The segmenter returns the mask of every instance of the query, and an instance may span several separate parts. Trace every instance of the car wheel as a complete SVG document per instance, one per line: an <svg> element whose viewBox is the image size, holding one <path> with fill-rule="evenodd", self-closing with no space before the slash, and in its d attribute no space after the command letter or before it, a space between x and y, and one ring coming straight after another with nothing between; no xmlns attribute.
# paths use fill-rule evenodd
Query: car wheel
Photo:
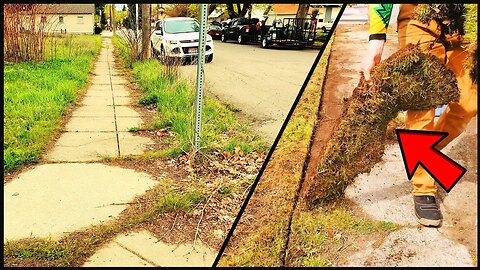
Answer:
<svg viewBox="0 0 480 270"><path fill-rule="evenodd" d="M211 54L208 56L207 55L206 63L209 63L213 61L213 53Z"/></svg>
<svg viewBox="0 0 480 270"><path fill-rule="evenodd" d="M322 32L325 33L327 32L327 30L325 26L322 27Z"/></svg>
<svg viewBox="0 0 480 270"><path fill-rule="evenodd" d="M243 43L243 40L242 35L239 35L237 39L238 43L241 44Z"/></svg>
<svg viewBox="0 0 480 270"><path fill-rule="evenodd" d="M225 34L222 34L221 36L221 40L222 42L226 42L227 41L226 38Z"/></svg>
<svg viewBox="0 0 480 270"><path fill-rule="evenodd" d="M269 46L267 38L263 38L261 42L261 44L262 48L268 48Z"/></svg>

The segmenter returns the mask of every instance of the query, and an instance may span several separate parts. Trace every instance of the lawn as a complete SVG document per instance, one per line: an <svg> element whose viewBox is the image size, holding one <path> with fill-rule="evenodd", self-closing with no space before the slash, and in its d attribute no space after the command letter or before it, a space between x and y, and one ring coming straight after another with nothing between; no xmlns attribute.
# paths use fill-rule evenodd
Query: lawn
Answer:
<svg viewBox="0 0 480 270"><path fill-rule="evenodd" d="M40 159L42 152L49 143L59 128L61 121L67 110L74 102L80 90L85 88L88 82L88 77L93 65L93 62L101 47L101 36L56 36L47 40L46 49L46 61L39 63L31 63L27 62L16 64L5 64L4 69L4 172L8 173L24 164L36 162Z"/></svg>
<svg viewBox="0 0 480 270"><path fill-rule="evenodd" d="M184 153L188 153L191 149L194 131L195 93L195 86L179 76L174 67L167 67L154 59L132 62L132 70L143 93L140 103L144 105L155 104L160 115L149 128L157 129L168 128L175 133L176 139L169 148L164 151L165 155L174 157ZM217 150L231 152L236 149L246 154L253 151L265 151L267 146L263 139L250 130L247 125L238 119L233 109L214 98L205 95L203 100L202 129L202 151ZM113 41L117 54L125 61L126 67L130 65L127 48L121 37L115 36Z"/></svg>

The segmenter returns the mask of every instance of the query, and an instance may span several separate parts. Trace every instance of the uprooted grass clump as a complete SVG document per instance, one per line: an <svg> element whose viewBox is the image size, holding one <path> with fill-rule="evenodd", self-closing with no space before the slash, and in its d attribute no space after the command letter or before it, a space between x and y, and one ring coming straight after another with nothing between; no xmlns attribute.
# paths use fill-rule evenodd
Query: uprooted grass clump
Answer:
<svg viewBox="0 0 480 270"><path fill-rule="evenodd" d="M470 44L467 50L469 54L469 56L466 62L466 69L470 71L470 75L473 81L477 81L478 72L477 65L478 56L477 43L477 35L478 31L477 22L478 21L477 6L476 4L466 4L465 6L466 8L465 35L464 37L466 41L470 43Z"/></svg>
<svg viewBox="0 0 480 270"><path fill-rule="evenodd" d="M448 22L448 26L451 31L459 33L461 35L465 35L465 30L464 26L465 22L465 14L466 10L464 4L419 4L415 9L413 17L418 20L424 23L428 24L432 21L435 21L438 25L442 25Z"/></svg>
<svg viewBox="0 0 480 270"><path fill-rule="evenodd" d="M422 53L419 47L410 44L379 64L372 73L372 85L367 85L362 77L351 98L346 102L341 119L327 145L319 167L318 173L310 183L306 182L302 194L308 207L312 207L315 203L328 201L343 194L346 187L358 174L369 171L374 164L379 161L383 153L387 125L400 111L413 110L424 110L433 108L451 101L458 101L459 93L454 74L436 57Z"/></svg>

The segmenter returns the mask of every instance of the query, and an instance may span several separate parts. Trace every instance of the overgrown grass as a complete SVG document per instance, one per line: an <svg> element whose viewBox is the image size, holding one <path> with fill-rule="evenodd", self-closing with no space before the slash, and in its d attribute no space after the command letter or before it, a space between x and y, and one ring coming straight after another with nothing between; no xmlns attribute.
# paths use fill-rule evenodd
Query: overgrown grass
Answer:
<svg viewBox="0 0 480 270"><path fill-rule="evenodd" d="M139 61L132 64L133 72L144 95L139 102L144 105L155 104L159 113L159 118L153 122L152 127L156 129L169 128L175 133L176 139L172 146L162 151L164 155L174 157L190 151L193 143L195 111L194 103L196 98L195 87L186 80L179 77L173 68L163 65L154 58L143 62ZM238 146L246 154L252 151L264 151L268 148L264 140L249 129L246 124L237 119L235 110L215 99L204 94L202 119L203 123L201 137L203 151L207 152L214 149L231 152ZM121 57L127 66L129 50L119 36L113 38L117 55Z"/></svg>
<svg viewBox="0 0 480 270"><path fill-rule="evenodd" d="M399 228L399 225L391 222L380 221L376 221L354 217L343 208L338 208L332 211L317 210L300 213L295 223L292 224L292 230L289 247L293 247L288 252L295 253L289 257L295 260L288 263L291 265L298 266L333 266L334 262L332 258L338 256L338 250L355 243L358 237L375 233L385 233L393 231Z"/></svg>
<svg viewBox="0 0 480 270"><path fill-rule="evenodd" d="M72 36L56 37L48 40L46 50L48 60L42 63L30 63L8 64L4 65L4 172L10 172L21 165L38 161L42 151L48 145L58 128L62 118L68 108L75 100L79 91L87 85L88 77L93 62L101 47L101 36Z"/></svg>

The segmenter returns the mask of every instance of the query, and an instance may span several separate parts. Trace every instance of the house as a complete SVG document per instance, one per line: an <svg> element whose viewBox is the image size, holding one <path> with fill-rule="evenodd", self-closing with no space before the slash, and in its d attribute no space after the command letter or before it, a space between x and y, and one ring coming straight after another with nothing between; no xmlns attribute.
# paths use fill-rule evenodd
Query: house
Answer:
<svg viewBox="0 0 480 270"><path fill-rule="evenodd" d="M208 16L208 22L220 22L223 20L228 18L228 16L226 16L226 8L217 6Z"/></svg>
<svg viewBox="0 0 480 270"><path fill-rule="evenodd" d="M315 9L318 10L318 14L316 18L321 22L330 23L334 21L339 12L341 8L341 4L310 4L308 13L308 17L310 17L312 13ZM268 14L268 23L270 23L274 20L282 20L285 18L295 18L299 5L300 4L274 4Z"/></svg>
<svg viewBox="0 0 480 270"><path fill-rule="evenodd" d="M45 31L52 33L62 33L85 34L94 34L94 18L95 8L94 4L40 4L35 19L37 24L40 23L46 23Z"/></svg>
<svg viewBox="0 0 480 270"><path fill-rule="evenodd" d="M223 6L217 6L208 16L208 21L211 22L220 22L229 19L227 8ZM257 18L261 21L262 20L266 17L264 5L258 5L252 4L251 15L250 13L251 18ZM244 16L248 18L248 13Z"/></svg>
<svg viewBox="0 0 480 270"><path fill-rule="evenodd" d="M319 11L317 17L318 21L320 22L329 23L333 23L338 15L340 11L342 5L340 4L310 4L311 8L317 9Z"/></svg>

